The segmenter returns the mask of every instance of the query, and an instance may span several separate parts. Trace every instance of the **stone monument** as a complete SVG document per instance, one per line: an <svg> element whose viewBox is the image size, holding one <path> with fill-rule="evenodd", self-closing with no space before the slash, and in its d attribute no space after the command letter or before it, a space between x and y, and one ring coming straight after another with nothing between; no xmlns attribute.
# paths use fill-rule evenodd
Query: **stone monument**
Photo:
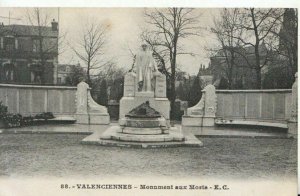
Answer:
<svg viewBox="0 0 300 196"><path fill-rule="evenodd" d="M198 140L193 134L183 135L180 129L170 126L170 120L169 116L170 110L170 103L166 96L166 77L158 71L151 52L147 49L147 45L143 44L142 47L142 51L137 55L136 59L137 59L132 71L128 72L125 76L124 81L124 95L120 101L120 105L119 124L116 126L110 126L103 134L99 132L91 135L84 139L81 143L88 144L94 144L110 146L136 147L141 148L148 148L183 146L193 146L195 147L202 146L202 142Z"/></svg>
<svg viewBox="0 0 300 196"><path fill-rule="evenodd" d="M209 84L203 89L202 93L202 97L200 101L194 106L190 108L187 109L187 114L182 117L182 125L185 126L199 126L203 127L204 126L214 126L214 121L216 116L217 102L217 98L216 93L215 86L211 84Z"/></svg>
<svg viewBox="0 0 300 196"><path fill-rule="evenodd" d="M107 111L107 108L96 103L91 96L90 91L89 85L83 81L77 85L76 100L76 112L75 116L76 120L76 123L81 124L109 124L110 122L110 117Z"/></svg>
<svg viewBox="0 0 300 196"><path fill-rule="evenodd" d="M120 101L120 108L119 119L122 120L129 111L139 105L148 101L153 108L158 111L163 115L165 119L169 121L170 103L166 96L166 77L161 73L157 70L157 67L151 53L147 48L145 44L142 45L143 50L137 55L135 64L132 71L126 74L124 80L124 95Z"/></svg>

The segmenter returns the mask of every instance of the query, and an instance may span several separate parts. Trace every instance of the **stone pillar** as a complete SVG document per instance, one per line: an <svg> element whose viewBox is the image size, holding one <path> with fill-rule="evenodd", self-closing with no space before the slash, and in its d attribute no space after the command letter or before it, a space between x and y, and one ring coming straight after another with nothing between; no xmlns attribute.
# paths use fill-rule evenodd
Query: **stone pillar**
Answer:
<svg viewBox="0 0 300 196"><path fill-rule="evenodd" d="M130 72L126 74L124 78L124 97L133 97L135 96L136 86L135 77L136 79L136 74L134 72Z"/></svg>
<svg viewBox="0 0 300 196"><path fill-rule="evenodd" d="M160 72L156 74L155 81L155 97L158 98L166 98L166 76Z"/></svg>
<svg viewBox="0 0 300 196"><path fill-rule="evenodd" d="M298 131L297 121L298 117L297 113L298 111L298 102L297 104L298 94L297 90L298 86L298 81L297 72L295 75L295 81L292 87L292 94L291 111L291 115L288 121L288 132L291 136L296 137L297 137Z"/></svg>
<svg viewBox="0 0 300 196"><path fill-rule="evenodd" d="M164 75L160 73L156 72L154 76L156 81L155 84L155 91L142 91L138 92L138 84L136 79L136 75L134 72L130 72L125 75L124 82L124 96L121 98L120 103L119 121L126 117L125 115L138 106L147 101L149 102L151 107L152 107L162 115L164 116L166 120L169 120L170 114L170 103L166 96L166 79Z"/></svg>
<svg viewBox="0 0 300 196"><path fill-rule="evenodd" d="M109 115L107 111L107 108L96 103L91 96L89 86L88 84L84 82L80 82L77 86L76 99L76 113L75 115L76 119L76 123L81 124L108 124L110 123L110 119Z"/></svg>
<svg viewBox="0 0 300 196"><path fill-rule="evenodd" d="M80 82L77 86L76 99L76 123L83 124L89 124L88 106L88 100L87 95L89 86L88 84L84 82Z"/></svg>

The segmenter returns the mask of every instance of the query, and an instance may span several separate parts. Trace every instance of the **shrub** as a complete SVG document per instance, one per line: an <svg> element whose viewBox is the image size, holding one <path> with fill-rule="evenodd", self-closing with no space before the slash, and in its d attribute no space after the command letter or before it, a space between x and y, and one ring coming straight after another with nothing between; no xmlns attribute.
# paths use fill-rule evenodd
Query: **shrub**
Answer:
<svg viewBox="0 0 300 196"><path fill-rule="evenodd" d="M4 124L8 127L20 127L22 123L22 115L18 114L14 114L8 113L2 118L4 120Z"/></svg>
<svg viewBox="0 0 300 196"><path fill-rule="evenodd" d="M54 115L50 112L43 112L45 113L38 114L34 116L34 119L45 119L43 120L53 119L54 117Z"/></svg>
<svg viewBox="0 0 300 196"><path fill-rule="evenodd" d="M4 115L5 117L8 112L8 110L7 106L5 106L2 102L1 100L0 102L0 119L3 119Z"/></svg>

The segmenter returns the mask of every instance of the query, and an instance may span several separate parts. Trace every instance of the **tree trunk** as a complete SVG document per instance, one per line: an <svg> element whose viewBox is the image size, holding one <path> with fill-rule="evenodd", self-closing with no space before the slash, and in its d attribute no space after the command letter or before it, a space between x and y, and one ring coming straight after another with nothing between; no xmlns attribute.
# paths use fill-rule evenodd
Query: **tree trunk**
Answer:
<svg viewBox="0 0 300 196"><path fill-rule="evenodd" d="M175 109L175 105L176 93L175 85L176 77L175 78L176 71L175 73L176 69L176 55L174 55L175 51L173 54L173 56L171 64L171 78L170 76L171 82L170 80L171 84L171 95L170 99L171 103L171 119L174 119L175 115L174 113Z"/></svg>
<svg viewBox="0 0 300 196"><path fill-rule="evenodd" d="M257 89L261 89L261 69L260 68L258 69L257 67L256 72L257 82L256 87Z"/></svg>
<svg viewBox="0 0 300 196"><path fill-rule="evenodd" d="M228 77L228 88L231 89L233 88L232 80L233 76L234 59L234 53L231 49L231 56L230 63L229 67L230 65L228 72L229 70Z"/></svg>
<svg viewBox="0 0 300 196"><path fill-rule="evenodd" d="M294 76L295 74L298 70L298 53L297 46L296 44L294 48L293 46L294 50L292 51L293 55L293 63L292 67L293 77L296 77Z"/></svg>
<svg viewBox="0 0 300 196"><path fill-rule="evenodd" d="M262 85L261 87L261 73L260 58L258 47L259 47L259 41L255 46L255 62L256 78L256 87L257 89L261 89Z"/></svg>
<svg viewBox="0 0 300 196"><path fill-rule="evenodd" d="M252 8L250 9L251 13L251 17L253 26L253 30L255 35L255 43L254 47L255 51L255 61L256 79L256 87L257 89L261 89L261 72L260 59L259 48L260 42L258 30L258 27L255 20L254 8Z"/></svg>
<svg viewBox="0 0 300 196"><path fill-rule="evenodd" d="M175 108L176 91L175 83L176 81L176 63L177 47L177 40L176 35L175 35L173 43L174 43L174 49L172 55L171 68L171 101L171 118L174 119L175 117L175 112L174 114Z"/></svg>
<svg viewBox="0 0 300 196"><path fill-rule="evenodd" d="M90 62L88 62L87 69L87 82L90 86L91 85L90 74Z"/></svg>

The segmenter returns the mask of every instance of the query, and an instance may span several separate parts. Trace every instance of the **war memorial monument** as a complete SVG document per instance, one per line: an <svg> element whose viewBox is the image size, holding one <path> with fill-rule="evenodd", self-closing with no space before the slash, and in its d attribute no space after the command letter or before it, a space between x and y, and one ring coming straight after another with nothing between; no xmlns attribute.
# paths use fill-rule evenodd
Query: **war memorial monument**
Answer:
<svg viewBox="0 0 300 196"><path fill-rule="evenodd" d="M137 54L135 64L132 70L125 75L124 88L124 95L120 101L120 109L118 126L109 126L103 134L96 132L82 140L82 143L87 144L95 144L109 146L118 146L144 148L169 147L182 146L187 146L198 147L202 146L202 142L193 135L192 134L184 135L180 129L176 127L171 127L169 114L170 110L170 103L166 95L166 77L158 71L156 64L152 56L152 53L146 44L142 44L142 50ZM77 86L79 87L84 86L83 82ZM99 122L104 120L100 120L102 114L100 114ZM103 113L102 116L107 117ZM103 111L103 108L99 108Z"/></svg>

